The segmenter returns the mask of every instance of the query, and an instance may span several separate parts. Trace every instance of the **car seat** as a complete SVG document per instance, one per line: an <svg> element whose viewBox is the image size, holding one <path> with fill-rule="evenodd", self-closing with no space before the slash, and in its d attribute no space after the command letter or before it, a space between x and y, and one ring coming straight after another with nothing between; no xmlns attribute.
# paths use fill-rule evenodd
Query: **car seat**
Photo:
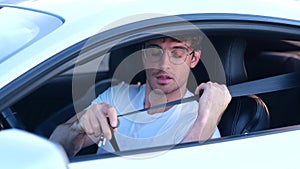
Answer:
<svg viewBox="0 0 300 169"><path fill-rule="evenodd" d="M254 80L294 72L300 72L300 61L299 56L295 52L299 51L300 47L286 42L281 40L273 40L266 39L258 41L260 42L248 40L249 47L246 58L247 62L248 77ZM259 97L262 98L267 105L270 112L270 128L285 127L300 124L299 104L300 94L300 88L294 88L290 89L284 90L263 94L260 94Z"/></svg>
<svg viewBox="0 0 300 169"><path fill-rule="evenodd" d="M248 95L250 96L233 97L225 112L224 112L219 124L218 127L222 136L242 135L261 130L268 129L269 127L269 112L264 102L260 98L255 95ZM244 58L246 47L246 42L244 39L232 37L220 37L216 38L212 38L211 40L222 62L226 78L226 85L228 86L248 81L247 74L245 67Z"/></svg>

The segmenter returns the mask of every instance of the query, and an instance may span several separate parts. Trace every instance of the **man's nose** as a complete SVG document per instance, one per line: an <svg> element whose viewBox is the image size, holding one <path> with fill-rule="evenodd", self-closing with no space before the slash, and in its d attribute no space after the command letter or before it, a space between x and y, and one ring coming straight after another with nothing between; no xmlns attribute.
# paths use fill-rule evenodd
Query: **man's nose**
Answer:
<svg viewBox="0 0 300 169"><path fill-rule="evenodd" d="M171 63L170 62L169 55L167 51L166 50L163 54L163 55L160 61L160 67L163 71L164 70L169 68Z"/></svg>

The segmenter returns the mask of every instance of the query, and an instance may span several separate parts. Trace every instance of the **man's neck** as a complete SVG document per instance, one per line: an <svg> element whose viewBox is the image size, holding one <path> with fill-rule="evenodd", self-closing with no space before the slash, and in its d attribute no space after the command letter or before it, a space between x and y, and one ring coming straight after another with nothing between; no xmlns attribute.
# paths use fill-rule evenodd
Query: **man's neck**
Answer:
<svg viewBox="0 0 300 169"><path fill-rule="evenodd" d="M172 101L177 100L183 98L187 90L186 88L181 90L179 89L173 92L167 94L158 89L151 89L148 84L146 84L145 99L144 106L145 108L154 106L166 103ZM159 112L163 112L168 110L172 107L166 107L161 109L160 109L152 111L153 112L147 112L150 114L158 113Z"/></svg>

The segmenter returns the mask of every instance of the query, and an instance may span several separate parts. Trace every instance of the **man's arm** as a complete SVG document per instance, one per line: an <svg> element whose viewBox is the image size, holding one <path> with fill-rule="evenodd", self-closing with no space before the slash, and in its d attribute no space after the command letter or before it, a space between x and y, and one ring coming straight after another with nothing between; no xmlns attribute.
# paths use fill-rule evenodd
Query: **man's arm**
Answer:
<svg viewBox="0 0 300 169"><path fill-rule="evenodd" d="M198 86L195 92L198 95L199 91L203 91L203 93L199 99L198 115L196 120L194 124L183 141L184 142L201 141L205 141L211 138L216 128L223 113L231 100L231 96L226 86L225 85L221 85L216 83L209 82L207 83L203 83Z"/></svg>
<svg viewBox="0 0 300 169"><path fill-rule="evenodd" d="M62 145L68 155L69 156L73 156L77 154L81 149L85 147L99 142L101 133L106 139L110 140L112 136L111 130L107 120L107 116L109 119L112 127L117 127L117 117L115 109L106 103L96 104L90 108L77 114L77 115L73 117L65 123L58 126L54 131L50 137L50 140L57 142Z"/></svg>
<svg viewBox="0 0 300 169"><path fill-rule="evenodd" d="M73 116L72 118L65 123L58 126L56 128L51 135L49 139L58 143L63 146L68 156L71 157L77 154L83 147L87 146L92 145L93 142L89 138L85 132L82 132L78 126L78 121L76 116Z"/></svg>

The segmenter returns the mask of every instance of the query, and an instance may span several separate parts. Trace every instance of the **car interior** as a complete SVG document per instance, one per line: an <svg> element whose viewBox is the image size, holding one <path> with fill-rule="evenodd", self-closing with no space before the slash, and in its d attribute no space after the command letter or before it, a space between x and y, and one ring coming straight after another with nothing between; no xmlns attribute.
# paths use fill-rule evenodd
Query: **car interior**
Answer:
<svg viewBox="0 0 300 169"><path fill-rule="evenodd" d="M96 72L86 73L78 73L76 76L77 80L81 87L74 99L74 84L72 70L65 72L54 78L48 81L33 92L11 106L10 109L16 118L20 126L24 129L42 136L48 138L57 125L63 123L76 114L77 110L82 110L89 105L94 98L111 86L123 81L134 84L141 83L145 83L145 75L138 63L141 63L139 52L141 48L140 42L136 42L128 45L123 44L111 49L104 57L108 58L108 69L103 71L99 68ZM299 71L300 67L300 35L293 37L285 33L278 34L274 33L267 36L262 32L241 31L235 34L233 31L216 32L212 31L208 31L207 35L207 41L205 41L202 50L202 61L192 70L191 77L192 81L188 88L193 92L197 84L211 80L215 80L213 71L218 68L208 70L207 64L210 61L216 62L221 61L222 66L220 71L224 72L225 81L223 82L228 86L285 74ZM218 126L222 137L242 136L254 133L283 127L287 127L300 124L300 114L299 112L300 88L298 87L288 89L243 96L234 97L223 115ZM84 150L78 154L84 154L95 153L95 145L92 148ZM8 128L13 126L6 123L2 116L3 126ZM82 85L92 78L94 78L93 84ZM128 66L129 63L134 62L134 66ZM207 48L214 48L213 52ZM125 66L119 66L122 62ZM210 57L209 61L204 59ZM133 57L128 59L128 55ZM254 88L259 86L249 86Z"/></svg>

